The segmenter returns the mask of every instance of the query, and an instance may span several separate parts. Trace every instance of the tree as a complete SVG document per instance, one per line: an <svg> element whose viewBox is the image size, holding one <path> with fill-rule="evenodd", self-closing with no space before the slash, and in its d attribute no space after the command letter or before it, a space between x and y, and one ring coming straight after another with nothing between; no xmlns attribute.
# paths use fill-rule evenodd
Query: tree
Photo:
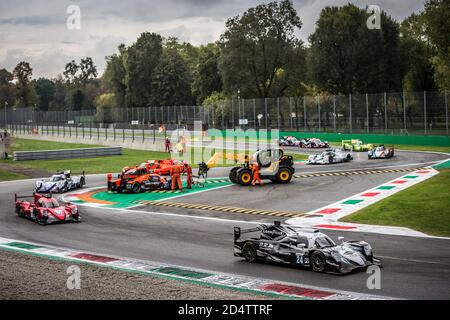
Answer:
<svg viewBox="0 0 450 320"><path fill-rule="evenodd" d="M295 86L298 81L298 70L301 66L303 47L302 41L296 38L294 32L296 28L301 28L302 23L291 1L284 0L279 3L275 2L259 5L246 11L242 16L237 16L228 20L225 25L227 29L220 37L221 56L219 65L225 90L230 93L235 93L240 89L242 97L270 97L282 95L285 90L291 86Z"/></svg>
<svg viewBox="0 0 450 320"><path fill-rule="evenodd" d="M36 94L32 85L31 86L32 68L28 62L22 61L17 64L13 71L13 75L16 82L16 98L15 107L29 107L36 103L37 99Z"/></svg>
<svg viewBox="0 0 450 320"><path fill-rule="evenodd" d="M79 78L82 85L86 85L89 81L97 78L97 71L96 66L95 66L91 57L87 57L83 59L82 58L79 66L80 72Z"/></svg>
<svg viewBox="0 0 450 320"><path fill-rule="evenodd" d="M127 107L148 107L152 101L152 80L154 77L154 70L160 63L162 52L162 38L159 34L145 32L141 34L135 43L126 50L125 61L125 65L126 75L125 80L126 90L126 94L125 98Z"/></svg>
<svg viewBox="0 0 450 320"><path fill-rule="evenodd" d="M63 73L65 80L68 84L74 84L77 80L77 75L79 68L78 64L74 61L76 60L72 60L72 61L67 63L65 67L65 71Z"/></svg>
<svg viewBox="0 0 450 320"><path fill-rule="evenodd" d="M126 48L124 44L122 44L118 47L119 49L119 54L115 54L106 57L107 66L104 73L102 79L104 90L110 92L114 94L113 96L116 100L115 105L119 107L125 107L125 96L127 87L125 83L126 71L124 64L124 56L126 53Z"/></svg>
<svg viewBox="0 0 450 320"><path fill-rule="evenodd" d="M200 47L200 52L198 65L193 75L192 92L198 104L200 104L210 95L214 92L218 92L222 91L222 80L218 69L219 49L217 45L213 44L208 44L210 45Z"/></svg>
<svg viewBox="0 0 450 320"><path fill-rule="evenodd" d="M419 14L414 14L414 13L402 21L400 28L401 35L402 59L405 70L405 76L403 82L403 87L404 91L431 91L436 90L433 75L433 67L431 58L435 54L435 50L431 46L428 38L425 33L424 21L424 17L423 13Z"/></svg>
<svg viewBox="0 0 450 320"><path fill-rule="evenodd" d="M39 110L43 111L47 111L51 102L54 98L55 90L55 83L52 81L48 79L44 78L40 78L36 80L33 80L33 84L37 95L37 101L38 101L37 105Z"/></svg>
<svg viewBox="0 0 450 320"><path fill-rule="evenodd" d="M425 4L424 19L425 31L432 45L436 50L436 54L430 59L434 67L434 75L435 81L440 89L441 90L450 89L450 58L449 54L450 48L450 0L428 0Z"/></svg>
<svg viewBox="0 0 450 320"><path fill-rule="evenodd" d="M152 105L161 106L190 105L193 101L191 93L191 79L188 64L175 49L167 49L164 53L159 65L155 69L153 73L151 90L152 92L151 101Z"/></svg>
<svg viewBox="0 0 450 320"><path fill-rule="evenodd" d="M84 86L91 80L95 79L97 76L97 70L95 66L91 57L81 58L80 64L78 64L73 60L66 64L63 74L67 83L75 87Z"/></svg>
<svg viewBox="0 0 450 320"><path fill-rule="evenodd" d="M401 90L401 82L403 75L400 60L399 27L397 23L384 12L381 12L381 29L368 29L366 24L369 14L364 10L351 4L340 7L324 7L316 24L315 32L309 38L311 45L308 55L308 64L310 68L310 80L323 90L333 93L370 93Z"/></svg>
<svg viewBox="0 0 450 320"><path fill-rule="evenodd" d="M61 75L59 74L55 80L54 78L54 83L55 91L53 96L53 100L50 102L49 106L49 110L64 110L66 109L65 104L65 99L67 91L67 87L65 81Z"/></svg>
<svg viewBox="0 0 450 320"><path fill-rule="evenodd" d="M0 69L0 108L3 108L5 105L5 101L9 106L13 106L15 98L15 87L13 83L12 84L13 78L13 74L9 72L5 69Z"/></svg>

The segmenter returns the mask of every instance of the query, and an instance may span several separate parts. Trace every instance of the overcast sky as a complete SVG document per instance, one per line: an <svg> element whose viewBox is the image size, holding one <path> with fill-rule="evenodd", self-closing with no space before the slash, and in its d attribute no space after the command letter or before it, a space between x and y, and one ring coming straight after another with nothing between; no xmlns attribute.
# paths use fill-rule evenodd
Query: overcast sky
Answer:
<svg viewBox="0 0 450 320"><path fill-rule="evenodd" d="M34 70L33 77L54 77L63 71L65 63L73 59L77 60L85 56L92 56L101 75L105 66L104 57L115 52L119 43L132 44L141 32L147 31L159 33L165 36L172 36L196 45L216 41L224 30L224 25L227 18L241 14L248 8L267 1L245 0L83 0L0 0L0 68L12 70L17 63L23 60L30 62ZM315 23L322 9L329 5L344 5L350 1L346 0L294 0L294 5L303 23L303 27L297 31L298 37L307 42L308 35L314 31ZM424 0L355 0L350 2L364 8L370 4L376 4L397 20L402 20L413 12L418 12L423 8ZM65 25L69 16L66 12L69 5L78 5L81 11L81 30L69 30Z"/></svg>

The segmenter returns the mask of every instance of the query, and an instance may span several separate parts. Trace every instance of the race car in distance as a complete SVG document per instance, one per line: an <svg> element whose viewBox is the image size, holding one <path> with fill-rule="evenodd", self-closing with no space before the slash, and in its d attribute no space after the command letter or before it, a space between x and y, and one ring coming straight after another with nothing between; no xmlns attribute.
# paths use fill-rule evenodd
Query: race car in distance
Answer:
<svg viewBox="0 0 450 320"><path fill-rule="evenodd" d="M57 193L66 192L78 188L82 188L85 184L85 175L83 170L82 175L78 176L71 176L70 170L66 170L68 171L58 172L50 177L49 179L45 179L36 181L35 186L35 192L42 193Z"/></svg>
<svg viewBox="0 0 450 320"><path fill-rule="evenodd" d="M330 146L328 142L326 141L321 141L320 139L316 138L306 138L301 140L300 139L299 147L302 148L329 148Z"/></svg>
<svg viewBox="0 0 450 320"><path fill-rule="evenodd" d="M283 136L279 141L279 146L299 146L300 144L300 142L296 137L292 136Z"/></svg>
<svg viewBox="0 0 450 320"><path fill-rule="evenodd" d="M44 194L34 193L30 196L18 196L15 193L15 211L18 216L26 218L36 222L41 225L44 225L59 222L80 222L81 218L79 214L77 206L73 204L61 205L58 202L51 194ZM22 198L33 198L32 202L21 200L18 200Z"/></svg>
<svg viewBox="0 0 450 320"><path fill-rule="evenodd" d="M344 151L340 149L327 149L320 154L314 155L310 155L307 161L307 164L329 164L347 162L354 159L351 153Z"/></svg>
<svg viewBox="0 0 450 320"><path fill-rule="evenodd" d="M383 159L392 158L394 155L394 147L392 146L388 148L387 149L384 145L381 145L377 146L368 151L368 159Z"/></svg>
<svg viewBox="0 0 450 320"><path fill-rule="evenodd" d="M342 149L344 150L355 151L359 152L368 151L373 148L373 145L371 144L364 144L361 140L355 139L351 139L353 140L342 140Z"/></svg>
<svg viewBox="0 0 450 320"><path fill-rule="evenodd" d="M240 227L234 227L234 256L243 257L247 262L266 261L277 262L311 269L316 272L326 272L342 274L348 273L358 269L363 269L371 265L377 265L382 266L380 260L374 257L370 244L364 241L343 241L343 237L337 238L342 244L336 244L331 238L315 229L297 228L287 226L283 226L276 220L273 225L261 224L254 228L242 230ZM241 235L245 233L252 233L256 236L241 239Z"/></svg>

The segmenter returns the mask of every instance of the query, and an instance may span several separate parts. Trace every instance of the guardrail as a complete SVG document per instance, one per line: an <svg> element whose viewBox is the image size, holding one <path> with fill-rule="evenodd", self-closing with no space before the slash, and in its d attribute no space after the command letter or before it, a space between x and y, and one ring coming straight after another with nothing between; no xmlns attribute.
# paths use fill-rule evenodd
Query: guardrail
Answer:
<svg viewBox="0 0 450 320"><path fill-rule="evenodd" d="M32 151L15 151L13 154L13 160L17 161L32 160L41 160L45 159L52 160L64 159L73 158L90 158L103 156L122 155L122 147L99 147L97 148L86 148L72 149L54 150Z"/></svg>

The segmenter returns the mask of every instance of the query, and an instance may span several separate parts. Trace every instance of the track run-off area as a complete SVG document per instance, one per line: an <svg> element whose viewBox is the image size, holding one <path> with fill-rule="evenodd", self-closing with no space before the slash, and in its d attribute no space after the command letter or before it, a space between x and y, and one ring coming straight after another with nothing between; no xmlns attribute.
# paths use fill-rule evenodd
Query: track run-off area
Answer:
<svg viewBox="0 0 450 320"><path fill-rule="evenodd" d="M17 217L14 213L13 193L31 194L35 180L25 180L0 183L0 237L47 246L67 248L72 250L145 261L152 261L167 265L241 277L256 277L270 283L289 283L308 288L314 287L326 292L344 292L381 297L431 299L450 299L450 240L444 238L408 235L384 234L370 230L323 230L335 240L342 235L347 239L364 240L372 245L375 255L382 259L381 280L381 290L369 290L366 285L369 274L358 272L343 276L315 273L311 271L265 263L250 264L233 256L233 226L249 227L262 222L271 223L275 220L302 226L304 220L321 218L325 215L317 212L337 203L353 200L355 195L362 195L373 189L391 186L396 181L420 179L421 170L430 171L422 174L436 174L429 167L450 157L447 153L397 151L394 159L380 160L367 160L367 153L353 153L355 159L348 163L319 166L312 166L301 163L296 164L296 177L286 185L266 183L262 186L244 187L232 184L226 179L230 168L212 168L204 188L194 186L193 190L180 192L151 192L139 194L110 194L105 191L106 178L104 174L86 176L86 189L69 192L61 197L79 202L83 223L41 226Z"/></svg>

